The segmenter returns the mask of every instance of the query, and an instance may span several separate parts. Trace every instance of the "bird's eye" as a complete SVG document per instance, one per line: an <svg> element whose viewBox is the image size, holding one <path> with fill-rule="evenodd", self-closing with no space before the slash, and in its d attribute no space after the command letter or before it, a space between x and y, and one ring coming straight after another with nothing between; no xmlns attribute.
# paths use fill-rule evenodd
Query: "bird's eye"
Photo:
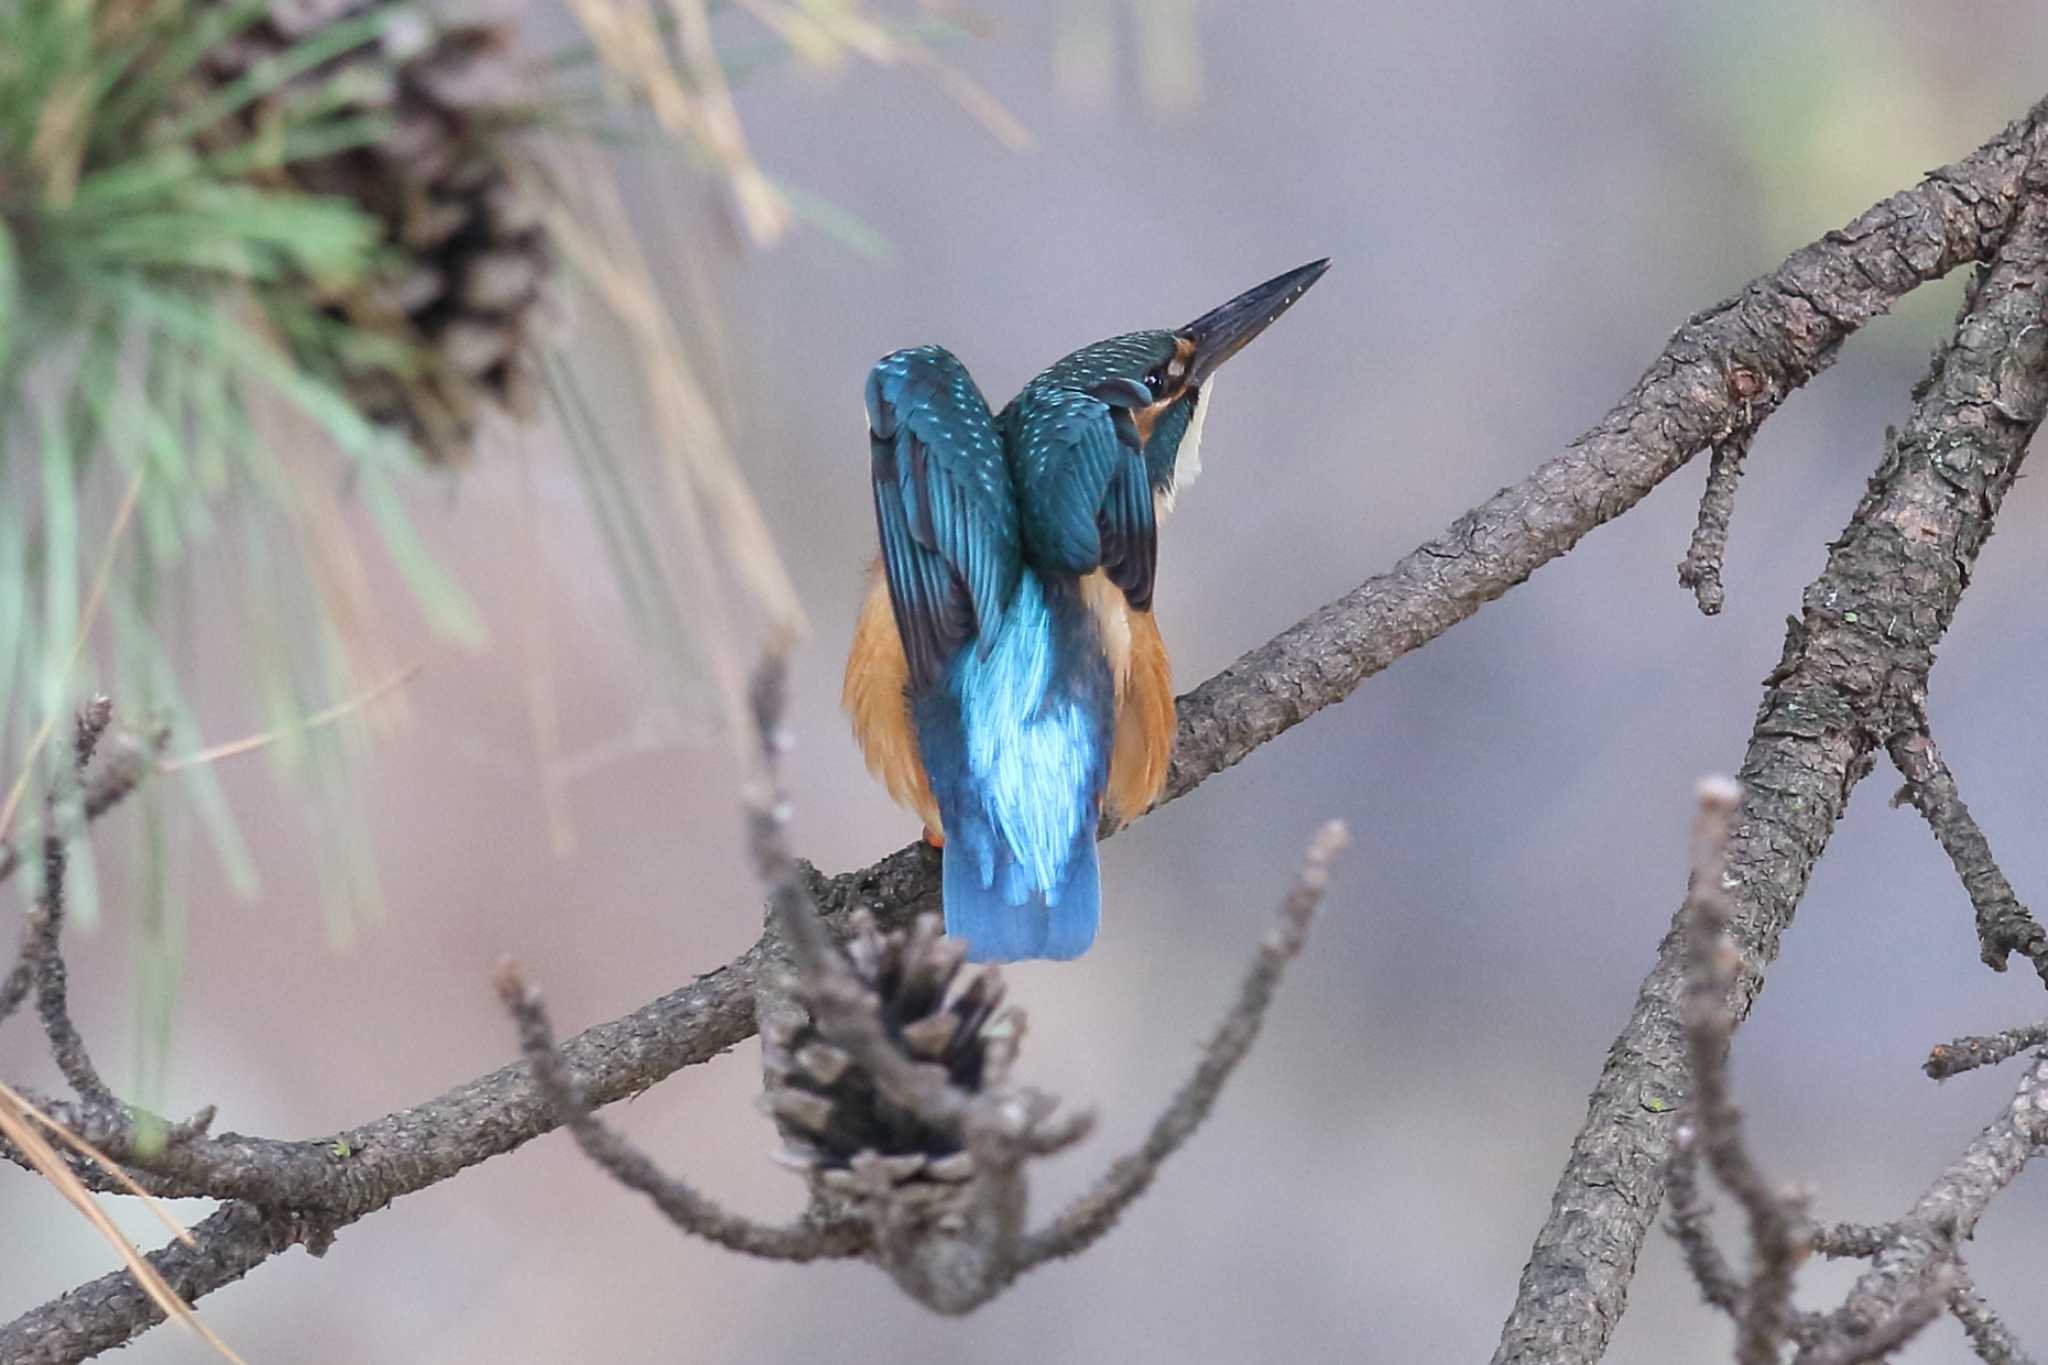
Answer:
<svg viewBox="0 0 2048 1365"><path fill-rule="evenodd" d="M1144 382L1156 398L1164 393L1166 381L1163 372L1157 368L1146 375Z"/></svg>

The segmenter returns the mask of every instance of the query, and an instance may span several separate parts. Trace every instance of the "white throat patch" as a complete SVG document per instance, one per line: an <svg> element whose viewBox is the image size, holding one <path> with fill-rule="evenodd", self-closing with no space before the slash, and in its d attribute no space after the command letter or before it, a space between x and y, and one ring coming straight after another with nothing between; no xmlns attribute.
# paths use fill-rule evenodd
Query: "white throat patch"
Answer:
<svg viewBox="0 0 2048 1365"><path fill-rule="evenodd" d="M1180 493L1197 479L1202 471L1200 449L1206 413L1213 395L1214 376L1200 388L1197 396L1195 408L1177 451L1172 483L1157 496L1156 512L1161 515L1171 512Z"/></svg>

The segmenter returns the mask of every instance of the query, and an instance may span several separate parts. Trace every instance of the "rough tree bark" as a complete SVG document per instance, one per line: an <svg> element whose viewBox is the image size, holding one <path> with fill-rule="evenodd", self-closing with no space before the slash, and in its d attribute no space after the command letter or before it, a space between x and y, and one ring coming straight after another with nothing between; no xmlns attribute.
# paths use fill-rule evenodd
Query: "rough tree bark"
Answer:
<svg viewBox="0 0 2048 1365"><path fill-rule="evenodd" d="M1993 254L2037 180L2048 112L2043 104L1974 152L1810 245L1727 301L1688 319L1629 393L1589 433L1394 565L1254 650L1185 697L1167 801L1186 793L1468 616L1634 504L1702 449L1743 440L1794 390L1831 362L1844 339L1916 286ZM2017 423L1973 428L1988 407L1957 402L1952 420L1901 439L1837 556L1850 599L1810 599L1765 704L1744 776L1754 784L1731 855L1746 880L1737 920L1746 946L1743 1005L1753 994L1848 790L1918 684L2018 458ZM93 1106L54 1107L166 1192L211 1194L231 1201L195 1229L197 1243L152 1257L188 1300L222 1286L295 1243L320 1251L338 1228L553 1128L557 1117L523 1065L513 1065L346 1133L306 1143L196 1134L157 1153L136 1142L127 1115ZM1504 1337L1500 1360L1592 1360L1618 1316L1640 1241L1657 1204L1667 1128L1641 1108L1641 1097L1684 1090L1671 1008L1675 979L1660 962L1614 1050ZM594 1104L622 1099L751 1035L756 977L777 945L767 934L737 960L630 1014L570 1039L563 1052ZM161 1319L124 1272L91 1282L0 1329L0 1359L71 1362L120 1344ZM837 922L858 905L889 925L936 905L936 858L915 844L861 871L812 879L817 902ZM1997 338L1966 335L1961 351L1988 353ZM1928 597L1911 602L1900 573Z"/></svg>

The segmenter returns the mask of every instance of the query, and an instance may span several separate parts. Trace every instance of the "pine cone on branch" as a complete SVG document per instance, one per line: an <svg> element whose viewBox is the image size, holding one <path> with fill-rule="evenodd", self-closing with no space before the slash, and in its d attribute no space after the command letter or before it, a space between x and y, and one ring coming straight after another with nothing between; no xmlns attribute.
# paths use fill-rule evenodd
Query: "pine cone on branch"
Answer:
<svg viewBox="0 0 2048 1365"><path fill-rule="evenodd" d="M316 34L369 21L365 39L288 80L237 114L233 138L261 137L295 102L317 100L337 116L384 120L386 130L374 141L287 162L269 174L291 189L352 200L383 227L385 260L372 279L323 300L328 318L397 345L306 356L311 341L295 339L303 360L333 368L363 416L404 433L432 463L457 463L467 454L481 412L489 404L523 417L530 409L531 343L544 307L551 256L533 186L538 169L520 155L509 134L528 121L506 30L486 23L440 24L418 9L401 7L372 20L380 7L365 0L272 0L267 12L209 52L203 74L217 90L299 50Z"/></svg>
<svg viewBox="0 0 2048 1365"><path fill-rule="evenodd" d="M786 1141L785 1161L809 1172L825 1189L847 1195L909 1195L916 1186L955 1187L975 1175L974 1161L958 1134L941 1130L890 1101L846 1052L823 1038L806 1014L793 1008L769 1016L762 1030L767 1089L763 1101ZM910 930L882 934L864 913L857 916L846 952L854 972L878 1000L885 1031L910 1059L942 1066L953 1086L972 1095L1004 1086L1016 1053L1022 1020L1015 1010L999 1013L1005 989L995 968L983 968L955 992L965 953L959 941L943 938L936 916L921 916Z"/></svg>

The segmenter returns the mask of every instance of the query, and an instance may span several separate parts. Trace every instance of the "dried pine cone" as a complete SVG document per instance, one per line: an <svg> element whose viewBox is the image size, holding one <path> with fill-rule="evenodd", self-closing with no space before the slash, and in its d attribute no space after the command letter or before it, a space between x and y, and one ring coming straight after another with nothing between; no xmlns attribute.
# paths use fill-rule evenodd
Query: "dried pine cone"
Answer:
<svg viewBox="0 0 2048 1365"><path fill-rule="evenodd" d="M505 133L515 121L519 80L503 29L485 24L439 25L417 9L398 8L377 26L374 37L295 78L244 113L238 135L257 134L296 97L339 95L346 115L388 114L392 130L378 142L291 163L275 174L295 189L352 199L383 225L391 263L369 287L327 300L328 315L418 349L424 364L407 373L357 358L339 360L346 389L366 418L403 431L431 461L445 464L465 456L485 401L524 416L530 386L528 342L538 323L551 256L537 205L521 182L533 169L513 164ZM222 86L334 24L356 21L377 8L376 0L272 0L265 14L208 54L208 81Z"/></svg>
<svg viewBox="0 0 2048 1365"><path fill-rule="evenodd" d="M940 1131L885 1099L846 1052L823 1039L806 1016L791 1010L768 1017L762 1029L767 1090L765 1104L785 1139L789 1161L818 1175L827 1186L853 1192L870 1185L882 1190L915 1181L961 1182L973 1175L973 1165L957 1134ZM944 1066L953 1085L970 1094L1003 1084L1016 1050L1017 1015L995 1016L1005 990L996 971L984 968L948 999L965 953L959 941L943 938L936 916L921 916L910 930L879 934L870 917L858 916L847 952L855 973L876 996L887 1032L911 1058Z"/></svg>

